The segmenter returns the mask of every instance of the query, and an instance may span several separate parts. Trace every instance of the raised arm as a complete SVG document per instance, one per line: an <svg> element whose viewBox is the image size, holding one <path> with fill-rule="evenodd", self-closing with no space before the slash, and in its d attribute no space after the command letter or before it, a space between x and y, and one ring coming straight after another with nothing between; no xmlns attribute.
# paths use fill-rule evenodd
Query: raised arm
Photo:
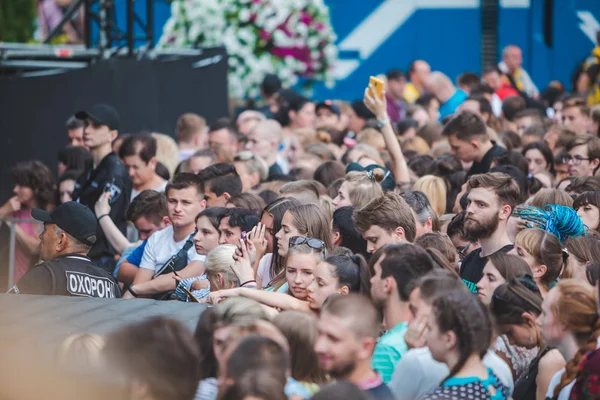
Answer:
<svg viewBox="0 0 600 400"><path fill-rule="evenodd" d="M393 129L387 113L387 107L385 93L381 97L373 96L369 93L376 93L375 89L371 86L365 90L364 97L364 103L370 111L374 113L378 121L385 122L381 130L388 151L393 165L393 174L397 184L402 184L410 182L410 175L406 160L402 152L401 147Z"/></svg>

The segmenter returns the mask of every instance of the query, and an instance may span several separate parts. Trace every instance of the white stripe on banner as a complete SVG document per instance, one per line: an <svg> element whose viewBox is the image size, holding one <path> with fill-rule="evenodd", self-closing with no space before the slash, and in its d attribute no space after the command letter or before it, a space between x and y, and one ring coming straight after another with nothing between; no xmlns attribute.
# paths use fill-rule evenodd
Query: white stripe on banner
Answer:
<svg viewBox="0 0 600 400"><path fill-rule="evenodd" d="M369 15L337 46L340 51L358 51L361 60L338 60L335 67L335 75L337 79L344 79L360 66L360 61L368 58L375 51L419 8L429 9L436 8L476 8L480 6L480 0L386 0Z"/></svg>
<svg viewBox="0 0 600 400"><path fill-rule="evenodd" d="M504 8L530 8L530 0L500 0L500 6Z"/></svg>

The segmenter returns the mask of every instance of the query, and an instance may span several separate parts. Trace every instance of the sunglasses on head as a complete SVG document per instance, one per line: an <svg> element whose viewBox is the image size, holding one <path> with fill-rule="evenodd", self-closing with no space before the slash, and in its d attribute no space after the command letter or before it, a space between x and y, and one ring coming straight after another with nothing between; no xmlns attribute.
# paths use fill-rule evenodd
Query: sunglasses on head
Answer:
<svg viewBox="0 0 600 400"><path fill-rule="evenodd" d="M293 247L305 244L309 247L316 250L325 250L325 244L322 240L314 238L309 238L297 236L292 236L289 241L289 247Z"/></svg>

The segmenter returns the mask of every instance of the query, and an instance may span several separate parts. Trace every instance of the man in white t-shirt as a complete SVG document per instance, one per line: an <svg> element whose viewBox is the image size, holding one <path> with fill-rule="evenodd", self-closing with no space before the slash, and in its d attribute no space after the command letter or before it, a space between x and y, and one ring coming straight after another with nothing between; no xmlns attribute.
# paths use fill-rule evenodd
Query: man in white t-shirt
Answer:
<svg viewBox="0 0 600 400"><path fill-rule="evenodd" d="M195 217L206 208L203 183L197 175L190 173L181 173L175 175L166 188L168 212L172 225L155 233L148 239L139 269L133 283L122 298L146 297L167 292L176 288L176 283L173 272L155 276L170 258L182 249L195 232ZM178 275L183 278L199 276L204 272L203 262L206 257L197 254L193 245L187 251L188 265L179 271Z"/></svg>
<svg viewBox="0 0 600 400"><path fill-rule="evenodd" d="M405 340L410 350L404 354L396 366L389 385L397 400L409 400L417 399L439 386L442 380L448 376L449 370L446 364L435 361L425 343L428 328L426 322L431 312L434 299L438 297L445 296L454 291L468 291L466 285L456 276L446 271L434 271L424 276L416 282L409 298L409 305L413 318L405 335ZM512 395L514 384L511 370L505 362L492 351L488 351L482 362L492 370L496 376Z"/></svg>

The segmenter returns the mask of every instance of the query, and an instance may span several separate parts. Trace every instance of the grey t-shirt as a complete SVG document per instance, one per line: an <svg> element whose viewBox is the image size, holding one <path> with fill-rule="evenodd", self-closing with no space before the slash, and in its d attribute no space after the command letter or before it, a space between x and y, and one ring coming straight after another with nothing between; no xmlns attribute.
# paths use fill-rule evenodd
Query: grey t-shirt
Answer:
<svg viewBox="0 0 600 400"><path fill-rule="evenodd" d="M427 393L439 386L442 380L449 374L449 370L445 364L434 360L428 347L408 350L396 365L392 379L388 385L398 400L412 400L419 399ZM492 351L488 351L483 360L484 365L490 368L506 388L511 396L514 388L514 383L511 370L505 362L497 355Z"/></svg>

